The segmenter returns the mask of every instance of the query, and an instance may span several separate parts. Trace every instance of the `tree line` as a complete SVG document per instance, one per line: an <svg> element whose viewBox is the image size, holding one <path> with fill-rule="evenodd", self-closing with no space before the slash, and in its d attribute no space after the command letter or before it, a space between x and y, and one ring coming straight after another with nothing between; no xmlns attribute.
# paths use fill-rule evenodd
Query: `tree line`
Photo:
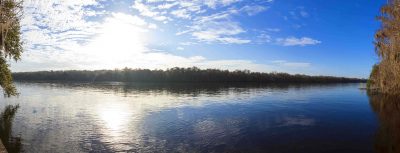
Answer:
<svg viewBox="0 0 400 153"><path fill-rule="evenodd" d="M129 68L110 70L93 70L95 71L81 70L55 71L23 72L13 73L13 77L15 80L26 81L74 81L97 82L107 81L130 82L163 82L167 83L172 82L196 82L200 83L211 82L246 82L269 83L342 83L365 82L365 79L328 76L313 76L297 74L291 75L293 74L272 72L270 73L252 72L248 70L239 70L233 71L214 69L200 69L196 67L182 68L175 67L165 70L134 69Z"/></svg>

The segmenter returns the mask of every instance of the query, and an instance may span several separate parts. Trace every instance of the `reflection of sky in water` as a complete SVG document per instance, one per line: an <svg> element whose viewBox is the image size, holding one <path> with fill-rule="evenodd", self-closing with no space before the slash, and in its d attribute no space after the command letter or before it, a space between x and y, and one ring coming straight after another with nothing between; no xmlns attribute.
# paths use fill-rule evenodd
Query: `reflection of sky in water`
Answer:
<svg viewBox="0 0 400 153"><path fill-rule="evenodd" d="M136 151L165 152L178 151L183 152L192 151L199 152L244 150L245 151L255 151L270 148L272 152L285 144L300 142L307 148L311 143L332 146L321 142L327 139L320 136L332 136L334 140L338 139L334 134L326 133L325 130L331 130L338 135L355 136L350 133L356 131L365 139L374 125L373 117L368 105L366 96L358 91L357 84L345 85L322 85L274 86L225 86L167 85L159 86L112 84L84 85L74 84L52 84L44 83L40 84L18 83L18 87L21 94L18 98L5 99L6 103L0 105L19 103L21 107L16 117L14 133L22 136L24 150L34 152L59 152L102 151L106 152L123 151ZM339 145L362 144L370 143L370 139L357 142L335 144ZM354 124L354 120L364 128L354 129L346 126L346 124ZM307 137L310 142L304 141ZM284 149L277 152L285 152ZM292 147L302 146L299 144Z"/></svg>

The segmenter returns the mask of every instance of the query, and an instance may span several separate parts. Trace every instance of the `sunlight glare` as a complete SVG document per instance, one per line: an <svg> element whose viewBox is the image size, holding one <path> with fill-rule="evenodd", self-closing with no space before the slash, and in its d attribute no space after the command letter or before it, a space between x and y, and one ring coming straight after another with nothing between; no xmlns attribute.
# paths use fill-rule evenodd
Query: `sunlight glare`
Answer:
<svg viewBox="0 0 400 153"><path fill-rule="evenodd" d="M86 61L89 62L97 63L97 66L100 66L104 68L114 68L123 66L127 63L132 62L133 57L141 56L139 55L146 51L146 34L145 36L146 30L135 24L131 22L126 21L126 19L118 16L114 16L114 17L107 19L104 24L98 37L94 38L94 40L85 47L83 49L84 52L89 53L86 55L92 57L89 59L94 59L97 61Z"/></svg>
<svg viewBox="0 0 400 153"><path fill-rule="evenodd" d="M126 107L124 107L120 105L111 105L113 106L109 106L106 108L100 109L99 112L100 118L104 121L105 125L105 127L109 129L113 135L114 135L121 132L122 129L126 127L128 123L129 117L130 116Z"/></svg>

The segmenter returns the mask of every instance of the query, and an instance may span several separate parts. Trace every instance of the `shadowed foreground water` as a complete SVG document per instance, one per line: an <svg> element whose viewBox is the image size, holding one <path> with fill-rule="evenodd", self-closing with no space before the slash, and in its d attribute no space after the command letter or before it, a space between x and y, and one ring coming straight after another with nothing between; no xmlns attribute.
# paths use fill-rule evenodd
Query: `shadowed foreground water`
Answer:
<svg viewBox="0 0 400 153"><path fill-rule="evenodd" d="M7 143L19 147L10 152L74 152L232 152L255 152L286 153L302 152L306 153L329 152L361 152L399 152L400 145L399 126L400 106L396 98L370 94L370 96L358 89L359 84L299 85L245 85L241 84L229 85L219 84L215 85L203 84L134 84L112 83L91 84L81 83L16 83L21 95L10 99L2 99L0 105L2 109L9 105L20 105L10 124L13 130L1 130L1 135L7 135L13 142Z"/></svg>

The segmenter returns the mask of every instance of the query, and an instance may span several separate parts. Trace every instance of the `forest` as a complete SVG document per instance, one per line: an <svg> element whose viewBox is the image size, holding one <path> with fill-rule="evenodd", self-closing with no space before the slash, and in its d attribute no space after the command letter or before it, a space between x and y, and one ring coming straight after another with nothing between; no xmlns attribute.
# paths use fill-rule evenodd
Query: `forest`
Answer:
<svg viewBox="0 0 400 153"><path fill-rule="evenodd" d="M109 81L128 82L163 82L167 83L172 82L218 82L244 82L267 83L351 83L366 82L365 79L328 76L313 76L298 74L293 75L286 73L271 72L271 73L252 72L248 70L239 70L233 71L214 69L200 69L196 67L182 68L175 67L165 70L134 69L129 68L110 70L94 70L92 71L84 70L52 71L24 72L13 73L13 78L18 81L74 81L97 82Z"/></svg>

